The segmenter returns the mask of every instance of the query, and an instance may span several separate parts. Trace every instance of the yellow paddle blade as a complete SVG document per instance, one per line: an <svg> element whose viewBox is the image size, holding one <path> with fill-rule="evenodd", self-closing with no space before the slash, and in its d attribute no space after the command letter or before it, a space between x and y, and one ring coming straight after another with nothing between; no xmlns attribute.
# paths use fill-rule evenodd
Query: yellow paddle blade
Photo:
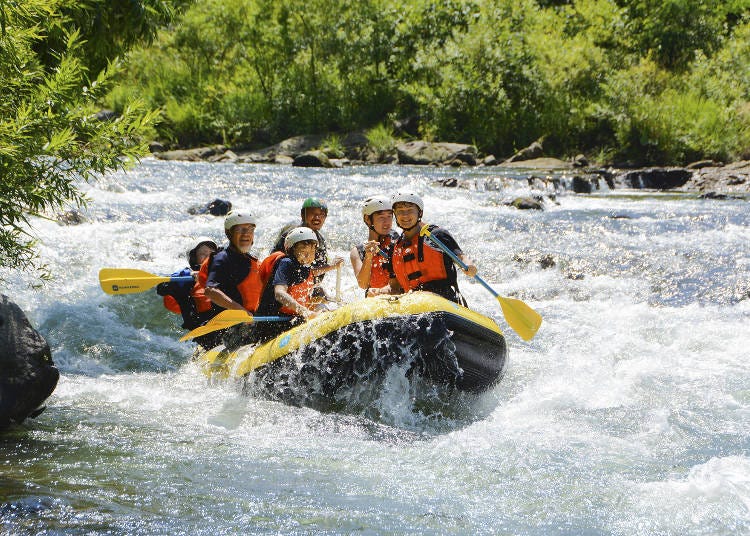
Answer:
<svg viewBox="0 0 750 536"><path fill-rule="evenodd" d="M183 341L192 339L196 337L227 328L240 323L249 322L253 322L253 316L245 311L228 309L223 311L203 325L189 332L179 339Z"/></svg>
<svg viewBox="0 0 750 536"><path fill-rule="evenodd" d="M121 269L105 268L100 270L99 277L101 287L105 293L112 295L117 295L143 292L151 288L160 283L170 281L170 277L158 276L142 270L134 269Z"/></svg>
<svg viewBox="0 0 750 536"><path fill-rule="evenodd" d="M535 335L542 323L542 316L521 300L499 296L496 297L502 309L506 321L511 328L525 341L531 340Z"/></svg>

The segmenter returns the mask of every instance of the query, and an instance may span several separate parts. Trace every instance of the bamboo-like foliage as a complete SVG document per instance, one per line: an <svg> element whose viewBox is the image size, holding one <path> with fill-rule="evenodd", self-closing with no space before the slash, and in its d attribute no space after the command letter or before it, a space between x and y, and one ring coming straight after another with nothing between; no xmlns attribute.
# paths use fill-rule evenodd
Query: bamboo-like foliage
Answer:
<svg viewBox="0 0 750 536"><path fill-rule="evenodd" d="M42 278L48 275L39 263L34 246L34 234L29 225L29 216L44 213L68 206L80 206L86 200L76 185L110 171L122 168L146 152L143 135L153 124L158 114L146 111L142 103L134 101L123 107L119 116L112 120L98 120L96 115L103 97L111 88L113 76L119 66L114 59L141 37L153 36L157 25L165 22L173 15L168 3L155 1L121 3L104 1L26 0L22 2L0 1L0 174L0 265L10 269L37 270ZM122 3L133 9L140 5L145 14L126 23L116 13ZM114 24L119 20L124 23L119 27Z"/></svg>

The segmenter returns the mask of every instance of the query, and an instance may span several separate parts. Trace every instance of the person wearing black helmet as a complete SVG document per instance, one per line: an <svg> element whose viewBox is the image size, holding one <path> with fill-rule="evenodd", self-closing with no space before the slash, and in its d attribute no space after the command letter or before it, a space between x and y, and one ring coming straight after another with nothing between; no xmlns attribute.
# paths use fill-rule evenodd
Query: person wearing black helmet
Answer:
<svg viewBox="0 0 750 536"><path fill-rule="evenodd" d="M211 310L211 302L204 297L195 293L195 281L189 282L179 282L171 281L158 284L156 288L156 293L163 298L164 307L173 312L182 315L184 329L191 330L201 325L214 316ZM201 237L196 245L187 252L189 266L180 271L173 273L171 277L197 276L201 263L213 253L217 252L217 245L211 238Z"/></svg>
<svg viewBox="0 0 750 536"><path fill-rule="evenodd" d="M390 282L395 276L391 270L390 256L393 244L398 237L398 233L392 229L393 219L392 203L389 197L382 195L378 195L367 198L362 204L362 217L369 230L368 235L368 240L353 247L350 252L350 259L355 276L360 287L365 289L366 298L382 294L389 294L391 290Z"/></svg>
<svg viewBox="0 0 750 536"><path fill-rule="evenodd" d="M393 211L398 225L403 231L393 248L392 259L392 266L398 285L394 285L392 292L418 290L431 291L459 304L467 305L458 288L456 269L452 259L436 246L432 245L419 231L426 225L422 220L424 205L421 197L411 191L399 191L391 197ZM466 275L472 277L478 272L472 260L465 255L449 232L434 225L428 225L429 231L459 257L467 266Z"/></svg>

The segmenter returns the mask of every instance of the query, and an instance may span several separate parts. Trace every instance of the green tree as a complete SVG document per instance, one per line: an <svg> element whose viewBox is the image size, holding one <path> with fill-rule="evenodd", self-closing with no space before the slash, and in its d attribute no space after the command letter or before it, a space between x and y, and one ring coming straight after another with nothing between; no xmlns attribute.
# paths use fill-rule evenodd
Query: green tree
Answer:
<svg viewBox="0 0 750 536"><path fill-rule="evenodd" d="M140 9L143 16L132 20L120 13L120 4L102 0L79 2L68 0L29 0L14 2L0 0L0 120L0 265L13 269L38 270L41 278L49 275L39 263L28 217L70 205L80 205L86 202L76 185L78 181L89 181L104 173L124 167L147 150L141 136L155 120L157 114L145 111L138 103L130 104L115 120L101 121L96 118L98 104L110 89L117 64L109 62L139 38L147 39L154 34L156 26L171 21L173 3L155 0L127 2L130 10Z"/></svg>
<svg viewBox="0 0 750 536"><path fill-rule="evenodd" d="M718 50L735 25L750 9L750 1L746 0L618 0L617 3L625 8L630 20L627 30L632 37L636 53L642 56L652 55L662 67L674 69L685 69L693 60L698 51L710 56Z"/></svg>

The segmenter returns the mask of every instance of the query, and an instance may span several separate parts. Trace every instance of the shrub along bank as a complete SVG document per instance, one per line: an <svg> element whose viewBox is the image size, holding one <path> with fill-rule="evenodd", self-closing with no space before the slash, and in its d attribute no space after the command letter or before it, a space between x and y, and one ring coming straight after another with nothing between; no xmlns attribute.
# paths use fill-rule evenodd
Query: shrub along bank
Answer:
<svg viewBox="0 0 750 536"><path fill-rule="evenodd" d="M168 146L185 147L218 143L243 148L267 146L294 135L369 130L374 144L390 145L393 137L452 141L476 145L481 153L506 155L543 138L546 152L566 157L582 151L600 162L643 164L681 164L701 159L728 161L750 157L750 0L440 0L197 0L173 27L160 33L153 45L130 52L128 69L107 103L117 111L135 95L164 112L155 136Z"/></svg>

